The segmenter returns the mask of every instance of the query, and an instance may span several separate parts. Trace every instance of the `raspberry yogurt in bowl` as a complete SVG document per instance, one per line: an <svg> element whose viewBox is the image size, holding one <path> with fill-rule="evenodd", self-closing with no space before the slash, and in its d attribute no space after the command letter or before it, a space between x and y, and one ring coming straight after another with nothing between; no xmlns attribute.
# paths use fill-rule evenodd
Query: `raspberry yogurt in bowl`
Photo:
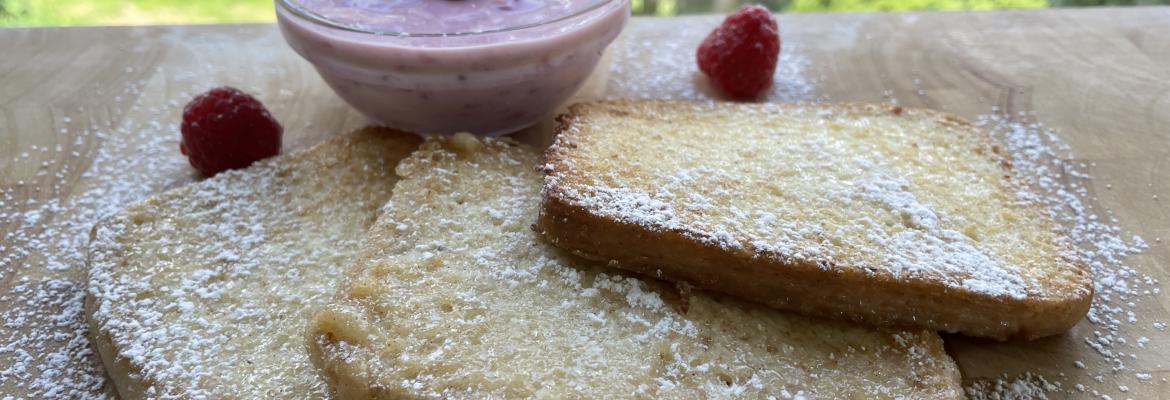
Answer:
<svg viewBox="0 0 1170 400"><path fill-rule="evenodd" d="M534 124L561 105L583 84L597 64L605 47L615 39L629 18L628 0L276 0L277 15L282 34L293 49L311 63L339 96L364 114L392 127L426 134L465 131L483 135L507 134Z"/></svg>

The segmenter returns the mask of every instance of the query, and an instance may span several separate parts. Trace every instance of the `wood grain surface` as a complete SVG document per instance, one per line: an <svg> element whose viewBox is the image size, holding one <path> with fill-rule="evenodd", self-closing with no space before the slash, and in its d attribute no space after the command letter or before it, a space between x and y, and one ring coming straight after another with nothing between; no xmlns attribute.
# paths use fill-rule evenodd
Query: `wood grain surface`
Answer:
<svg viewBox="0 0 1170 400"><path fill-rule="evenodd" d="M1016 12L781 15L784 43L789 82L780 81L772 100L888 101L943 110L971 118L998 110L1052 127L1091 174L1085 203L1114 218L1125 234L1142 236L1150 248L1126 261L1140 273L1165 283L1170 274L1170 122L1170 7ZM0 203L0 215L22 215L47 202L61 202L38 216L45 226L88 212L69 200L117 181L118 171L86 172L120 131L168 137L177 146L177 124L183 103L196 93L217 85L234 85L258 95L286 127L285 152L369 123L330 92L308 64L287 48L273 25L226 26L12 29L0 31L0 188L9 198ZM1101 328L1085 321L1066 335L1025 343L997 343L947 336L948 347L968 382L1034 373L1061 385L1053 398L1170 398L1170 331L1154 328L1157 322L1170 323L1170 295L1163 292L1135 300L1136 323L1122 323L1122 338L1148 337L1149 344L1116 347L1136 356L1117 371L1083 342ZM673 51L688 61L700 36L720 21L717 16L633 20L578 97L706 97L711 95L688 62L664 62L652 58ZM30 247L19 239L39 232L13 217L0 221L0 256L10 261L0 271L0 310L46 307L66 319L81 317L68 303L31 305L20 302L17 287L50 279L76 291L84 287L85 265L45 267L53 252L77 252L78 244L49 243L26 255L15 250ZM0 371L12 370L16 351L26 351L39 363L72 339L62 336L34 348L15 349L0 342ZM46 392L28 385L45 373L34 367L26 376L0 376L0 395L44 397ZM164 170L148 187L120 197L123 202L196 179L191 172ZM546 144L552 119L519 135L526 141ZM123 142L118 157L177 157L177 147L171 155L144 153ZM7 322L0 330L0 339L16 338L33 327ZM67 369L79 375L98 364L82 356ZM678 78L676 84L655 84L653 77ZM113 393L107 385L85 389L96 394ZM79 393L58 393L58 398L79 397ZM152 176L153 171L136 171L137 176Z"/></svg>

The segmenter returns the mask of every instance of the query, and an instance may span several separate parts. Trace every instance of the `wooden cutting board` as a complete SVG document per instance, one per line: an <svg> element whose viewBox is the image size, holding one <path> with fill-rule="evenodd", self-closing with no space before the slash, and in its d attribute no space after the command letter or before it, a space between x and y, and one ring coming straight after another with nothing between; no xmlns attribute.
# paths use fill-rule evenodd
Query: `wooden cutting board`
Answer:
<svg viewBox="0 0 1170 400"><path fill-rule="evenodd" d="M109 385L85 376L101 370L77 336L85 332L77 305L85 274L81 239L97 215L153 193L196 179L177 159L177 127L182 105L194 94L216 85L233 85L258 95L286 127L285 151L301 148L331 134L363 126L368 121L341 102L322 82L309 65L287 48L273 25L116 28L64 28L0 30L0 237L0 313L31 316L0 327L0 394L39 397L78 397L112 393ZM887 14L805 14L780 16L785 48L779 80L769 99L776 101L809 100L888 102L933 108L972 118L997 110L1025 122L1039 122L1056 131L1091 176L1083 202L1114 219L1126 238L1138 234L1150 248L1124 261L1140 276L1166 282L1170 270L1170 83L1170 8L1150 8ZM1135 322L1123 321L1111 349L1123 352L1124 368L1114 372L1109 360L1084 343L1103 327L1084 321L1067 335L1026 343L997 343L947 336L948 347L969 382L1033 373L1061 386L1051 397L1170 398L1170 332L1161 323L1170 325L1170 296L1163 292L1130 298ZM710 98L711 93L691 62L697 41L720 20L717 16L652 19L635 18L578 97ZM520 134L525 141L547 143L552 120Z"/></svg>

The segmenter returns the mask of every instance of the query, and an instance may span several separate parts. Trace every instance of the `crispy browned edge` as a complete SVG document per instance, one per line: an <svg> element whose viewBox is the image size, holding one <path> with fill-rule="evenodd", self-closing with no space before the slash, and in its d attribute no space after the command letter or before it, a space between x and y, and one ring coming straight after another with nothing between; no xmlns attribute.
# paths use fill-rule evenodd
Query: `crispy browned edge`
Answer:
<svg viewBox="0 0 1170 400"><path fill-rule="evenodd" d="M560 186L546 182L537 228L554 244L588 259L609 262L617 267L660 278L679 281L775 307L814 316L823 316L884 326L913 326L999 340L1018 339L1029 340L1065 332L1085 316L1092 298L1092 278L1088 265L1071 259L1053 260L1081 276L1079 287L1055 288L1056 297L1015 299L989 296L944 286L942 282L922 280L899 280L881 273L864 273L856 268L823 267L810 262L783 262L772 257L758 257L746 250L734 252L695 239L701 235L688 229L654 230L599 215L582 207L574 206ZM852 104L785 104L781 107L828 107L856 114L924 115L938 120L939 124L966 130L978 136L981 146L973 150L1003 165L1005 189L1024 185L1013 173L1010 161L993 137L960 117L931 110L882 105ZM568 129L593 108L608 113L607 107L628 115L649 104L678 102L608 101L573 105L567 114L559 116L556 143L545 152L544 167L547 176L567 172L566 161L572 157L579 135L588 135L588 129ZM1032 208L1056 235L1065 235L1038 205Z"/></svg>
<svg viewBox="0 0 1170 400"><path fill-rule="evenodd" d="M144 376L141 372L141 366L132 364L127 358L119 356L121 352L110 336L100 328L99 322L93 317L99 306L98 300L87 292L84 304L86 318L90 336L109 377L113 383L120 399L146 399L151 388L164 390L159 382ZM318 148L332 143L346 141L357 145L363 140L362 136L385 136L404 143L417 145L423 140L416 135L384 127L365 127L346 134L335 136L311 147L285 156L294 159L306 157ZM120 213L98 222L91 230L90 238L92 242L99 226L111 223ZM159 202L162 196L167 196L171 191L150 197L138 204L144 206ZM87 268L92 268L91 252L86 257ZM176 191L191 190L189 185L171 190Z"/></svg>

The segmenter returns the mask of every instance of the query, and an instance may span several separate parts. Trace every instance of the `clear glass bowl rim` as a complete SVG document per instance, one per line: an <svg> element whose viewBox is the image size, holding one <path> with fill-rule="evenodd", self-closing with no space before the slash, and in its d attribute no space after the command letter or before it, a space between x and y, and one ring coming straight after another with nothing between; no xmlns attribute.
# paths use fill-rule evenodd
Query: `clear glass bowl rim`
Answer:
<svg viewBox="0 0 1170 400"><path fill-rule="evenodd" d="M452 37L486 35L516 31L549 25L576 18L622 0L596 0L587 6L562 16L552 19L537 22L481 31L441 33L437 32L402 32L370 29L365 27L337 22L304 7L295 0L276 0L277 6L297 16L322 26L341 30L356 33L407 38L418 37Z"/></svg>

